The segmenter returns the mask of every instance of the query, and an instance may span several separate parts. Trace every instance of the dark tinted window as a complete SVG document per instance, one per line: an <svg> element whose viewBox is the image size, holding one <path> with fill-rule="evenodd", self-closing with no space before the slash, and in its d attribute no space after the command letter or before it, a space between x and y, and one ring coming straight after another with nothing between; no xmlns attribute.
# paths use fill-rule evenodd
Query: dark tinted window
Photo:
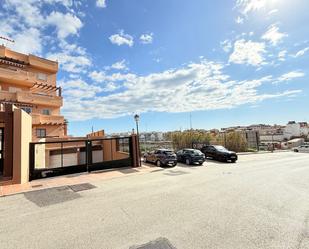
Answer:
<svg viewBox="0 0 309 249"><path fill-rule="evenodd" d="M174 154L174 152L170 150L165 150L167 151L163 151L163 154L170 155L170 154Z"/></svg>

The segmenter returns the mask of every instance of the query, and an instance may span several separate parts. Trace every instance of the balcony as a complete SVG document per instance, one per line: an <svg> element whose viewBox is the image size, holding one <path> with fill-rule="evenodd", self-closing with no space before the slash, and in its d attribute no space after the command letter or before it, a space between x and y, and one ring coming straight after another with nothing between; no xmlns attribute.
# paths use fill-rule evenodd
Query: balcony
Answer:
<svg viewBox="0 0 309 249"><path fill-rule="evenodd" d="M0 89L0 100L5 101L3 100L10 102L15 102L17 101L16 97L16 93L12 93L7 91L1 91Z"/></svg>
<svg viewBox="0 0 309 249"><path fill-rule="evenodd" d="M38 57L33 55L29 55L29 62L31 66L44 70L54 73L56 73L58 70L58 62L53 61Z"/></svg>
<svg viewBox="0 0 309 249"><path fill-rule="evenodd" d="M20 69L14 69L4 68L0 67L0 80L6 82L10 83L14 83L20 85L32 87L34 83L39 82L39 83L48 84L54 86L56 85L56 78L55 74L47 75L46 76L46 80L42 80L38 78L36 73L31 72Z"/></svg>
<svg viewBox="0 0 309 249"><path fill-rule="evenodd" d="M57 96L53 95L45 95L28 92L24 92L22 91L13 93L6 91L1 91L0 89L0 100L12 102L14 105L14 102L19 103L27 104L32 105L41 105L55 107L60 107L63 105L63 101L62 97Z"/></svg>
<svg viewBox="0 0 309 249"><path fill-rule="evenodd" d="M13 69L1 68L0 66L0 80L5 82L12 83L20 84L31 87L36 81L36 74L31 72L29 72L19 69Z"/></svg>
<svg viewBox="0 0 309 249"><path fill-rule="evenodd" d="M63 105L63 101L62 97L57 96L53 95L45 95L28 92L18 92L16 93L17 97L17 100L18 102L27 103L35 105L43 105L47 106L60 107Z"/></svg>
<svg viewBox="0 0 309 249"><path fill-rule="evenodd" d="M31 114L32 118L32 124L35 125L51 125L64 124L64 116L50 115L32 114L34 113Z"/></svg>

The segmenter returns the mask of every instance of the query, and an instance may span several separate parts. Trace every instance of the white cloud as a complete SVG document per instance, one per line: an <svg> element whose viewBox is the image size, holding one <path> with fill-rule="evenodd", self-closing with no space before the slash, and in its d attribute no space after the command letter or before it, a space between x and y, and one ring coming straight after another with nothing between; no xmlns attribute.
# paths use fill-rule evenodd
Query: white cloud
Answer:
<svg viewBox="0 0 309 249"><path fill-rule="evenodd" d="M106 0L96 0L96 6L100 8L106 8Z"/></svg>
<svg viewBox="0 0 309 249"><path fill-rule="evenodd" d="M31 27L40 27L43 23L44 19L41 13L40 6L41 8L41 4L39 1L35 0L10 0L5 2L3 5L7 10L13 10L17 13L17 17L20 18L20 22L25 23L25 24L30 26Z"/></svg>
<svg viewBox="0 0 309 249"><path fill-rule="evenodd" d="M259 66L264 63L264 58L263 56L265 52L265 44L256 42L248 41L242 39L237 41L236 41L234 45L234 50L232 54L230 55L229 62L231 62L237 64L246 64L255 66Z"/></svg>
<svg viewBox="0 0 309 249"><path fill-rule="evenodd" d="M108 81L113 82L117 82L128 81L130 82L136 79L136 75L130 73L126 74L118 73L114 73L110 75L106 74L106 72L102 71L91 71L88 76L93 80L97 82L106 82Z"/></svg>
<svg viewBox="0 0 309 249"><path fill-rule="evenodd" d="M288 51L285 50L281 51L278 53L278 59L281 61L285 61L287 52Z"/></svg>
<svg viewBox="0 0 309 249"><path fill-rule="evenodd" d="M270 15L274 14L278 12L278 9L274 9L272 10L267 14Z"/></svg>
<svg viewBox="0 0 309 249"><path fill-rule="evenodd" d="M140 37L140 42L143 44L151 44L153 41L153 33L150 33L146 34L142 34Z"/></svg>
<svg viewBox="0 0 309 249"><path fill-rule="evenodd" d="M257 11L265 7L267 0L237 0L236 5L240 10L240 11L243 15L247 15L250 12Z"/></svg>
<svg viewBox="0 0 309 249"><path fill-rule="evenodd" d="M236 21L237 24L243 24L244 23L244 19L242 17L238 16L235 21Z"/></svg>
<svg viewBox="0 0 309 249"><path fill-rule="evenodd" d="M42 40L41 35L38 29L34 28L29 29L19 33L14 36L15 43L10 45L11 48L19 52L27 54L29 53L32 54L40 54L42 50Z"/></svg>
<svg viewBox="0 0 309 249"><path fill-rule="evenodd" d="M74 97L67 96L63 110L65 115L70 119L75 120L83 120L95 118L113 118L126 115L130 115L134 112L142 113L154 111L159 112L168 112L172 113L204 110L227 109L246 104L256 104L266 99L294 96L299 93L299 90L290 90L282 92L269 93L261 91L260 87L264 84L268 84L273 81L272 77L268 76L258 79L242 81L231 80L229 76L222 73L224 66L221 64L205 60L200 61L202 62L189 64L181 68L168 70L143 76L128 74L115 74L109 75L104 72L92 72L89 77L97 81L96 86L99 86L100 91L110 92L104 95L98 94L87 99L84 96L78 97L77 91L73 92ZM123 89L116 92L115 89Z"/></svg>
<svg viewBox="0 0 309 249"><path fill-rule="evenodd" d="M79 30L83 25L80 19L76 16L69 13L64 14L60 12L57 12L53 11L46 19L45 23L49 25L53 25L56 27L57 31L58 38L61 39L65 38L70 35L77 35Z"/></svg>
<svg viewBox="0 0 309 249"><path fill-rule="evenodd" d="M306 75L301 71L291 71L291 72L284 74L277 79L276 83L281 82L288 81L298 78L304 77Z"/></svg>
<svg viewBox="0 0 309 249"><path fill-rule="evenodd" d="M76 80L63 81L63 80L59 82L59 84L64 90L64 96L70 98L77 98L81 100L95 97L97 93L99 93L103 91L101 87L89 84L88 84L84 81L80 79L74 79Z"/></svg>
<svg viewBox="0 0 309 249"><path fill-rule="evenodd" d="M128 70L128 68L126 64L126 60L124 59L122 60L117 62L113 64L109 67L106 69L110 69L123 70Z"/></svg>
<svg viewBox="0 0 309 249"><path fill-rule="evenodd" d="M309 47L307 47L297 52L294 57L297 57L295 58L303 56L308 50L309 52Z"/></svg>
<svg viewBox="0 0 309 249"><path fill-rule="evenodd" d="M275 24L274 24L270 26L266 32L266 33L263 34L262 39L269 41L273 45L277 45L283 38L289 36L285 33L283 33L279 32L279 27Z"/></svg>
<svg viewBox="0 0 309 249"><path fill-rule="evenodd" d="M56 48L55 44L63 42L66 37L70 35L78 35L78 33L83 24L79 18L73 14L78 12L76 6L78 6L79 1L72 2L72 0L46 0L42 1L38 0L8 0L3 2L2 8L5 10L0 15L1 20L0 33L15 40L15 44L8 43L7 46L18 51L26 53L35 53L40 55L43 49L43 46ZM53 31L54 28L57 33L57 37L49 36L48 34ZM62 9L62 11L68 11L64 13L50 10L53 9ZM47 34L46 31L50 32Z"/></svg>
<svg viewBox="0 0 309 249"><path fill-rule="evenodd" d="M132 36L128 34L125 34L123 30L120 30L118 34L111 35L109 38L110 42L119 46L124 45L129 45L127 46L132 47L134 44L134 40Z"/></svg>
<svg viewBox="0 0 309 249"><path fill-rule="evenodd" d="M54 53L50 53L47 55L48 59L55 60L59 61L61 69L68 72L75 73L85 73L87 68L91 65L91 60L85 55L74 55L64 51L65 52Z"/></svg>
<svg viewBox="0 0 309 249"><path fill-rule="evenodd" d="M220 43L220 44L223 50L227 53L231 51L232 47L232 42L230 40L226 40Z"/></svg>

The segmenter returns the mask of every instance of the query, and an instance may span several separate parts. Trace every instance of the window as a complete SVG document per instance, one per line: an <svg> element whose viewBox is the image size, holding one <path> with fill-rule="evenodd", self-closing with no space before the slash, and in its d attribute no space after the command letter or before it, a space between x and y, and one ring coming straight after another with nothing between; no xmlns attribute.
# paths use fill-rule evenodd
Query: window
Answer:
<svg viewBox="0 0 309 249"><path fill-rule="evenodd" d="M22 90L19 88L13 87L9 87L9 92L14 93L19 92Z"/></svg>
<svg viewBox="0 0 309 249"><path fill-rule="evenodd" d="M49 113L51 113L49 109L43 109L42 112L43 115L52 115Z"/></svg>
<svg viewBox="0 0 309 249"><path fill-rule="evenodd" d="M21 109L25 111L25 112L29 114L32 113L32 108L28 107L22 107Z"/></svg>
<svg viewBox="0 0 309 249"><path fill-rule="evenodd" d="M39 138L45 138L46 136L46 129L36 129L36 136Z"/></svg>
<svg viewBox="0 0 309 249"><path fill-rule="evenodd" d="M37 75L37 79L44 81L47 81L47 75L43 73L38 73Z"/></svg>

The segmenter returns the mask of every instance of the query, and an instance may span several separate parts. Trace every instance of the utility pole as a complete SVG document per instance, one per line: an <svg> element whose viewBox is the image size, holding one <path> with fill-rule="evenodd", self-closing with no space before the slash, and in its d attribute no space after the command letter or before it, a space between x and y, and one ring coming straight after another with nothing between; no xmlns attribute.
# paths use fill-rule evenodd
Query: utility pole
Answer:
<svg viewBox="0 0 309 249"><path fill-rule="evenodd" d="M192 133L192 116L190 111L190 136L191 148L193 148L193 144Z"/></svg>

